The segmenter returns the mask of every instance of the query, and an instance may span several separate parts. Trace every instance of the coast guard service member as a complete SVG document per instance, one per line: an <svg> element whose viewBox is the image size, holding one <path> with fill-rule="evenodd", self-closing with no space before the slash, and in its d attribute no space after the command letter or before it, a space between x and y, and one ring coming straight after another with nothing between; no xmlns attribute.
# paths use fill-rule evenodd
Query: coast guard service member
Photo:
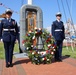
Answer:
<svg viewBox="0 0 76 75"><path fill-rule="evenodd" d="M18 29L17 22L13 19L11 18L12 14L13 13L11 9L7 9L5 12L6 16L6 18L1 21L0 34L0 38L2 35L4 45L5 53L6 65L7 69L9 67L13 67L12 61L13 57L13 51L16 37L17 33L18 35L19 30Z"/></svg>
<svg viewBox="0 0 76 75"><path fill-rule="evenodd" d="M65 39L65 35L64 31L65 31L63 23L61 20L62 15L59 11L56 15L57 20L53 22L52 27L51 31L52 29L52 34L55 39L57 47L58 47L55 53L55 61L60 61L58 62L62 61L62 50L63 40Z"/></svg>

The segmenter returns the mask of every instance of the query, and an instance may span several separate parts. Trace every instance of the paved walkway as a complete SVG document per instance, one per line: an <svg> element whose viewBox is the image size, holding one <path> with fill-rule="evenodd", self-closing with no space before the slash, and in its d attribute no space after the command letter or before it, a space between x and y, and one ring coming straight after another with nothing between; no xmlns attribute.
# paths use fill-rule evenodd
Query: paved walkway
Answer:
<svg viewBox="0 0 76 75"><path fill-rule="evenodd" d="M76 73L76 60L72 58L67 57L63 57L63 62L53 62L52 64L48 64L42 65L44 64L39 65L35 65L31 64L31 63L28 58L16 59L13 60L13 62L14 66L11 68L6 68L5 65L5 61L4 60L0 60L0 75L75 75Z"/></svg>

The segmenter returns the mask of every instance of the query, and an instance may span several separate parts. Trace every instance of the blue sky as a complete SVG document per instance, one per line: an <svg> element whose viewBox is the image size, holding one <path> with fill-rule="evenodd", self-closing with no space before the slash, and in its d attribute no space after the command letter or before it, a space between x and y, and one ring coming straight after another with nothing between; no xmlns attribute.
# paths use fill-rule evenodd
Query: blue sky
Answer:
<svg viewBox="0 0 76 75"><path fill-rule="evenodd" d="M59 10L57 2L57 0L37 0L33 0L33 5L35 5L41 8L43 12L43 26L44 28L52 26L51 25L53 20L54 21L56 19L55 15ZM10 8L15 11L19 12L22 5L22 0L0 0L0 3L2 3L9 8ZM76 0L67 0L70 8L72 17L73 19L74 24L76 24ZM60 9L61 12L63 16L62 17L63 22L65 23L66 21L63 10L61 2L61 0L58 0L59 1ZM67 18L71 18L70 17L67 6L66 1L66 0L63 0L63 2L65 10L67 17ZM20 14L13 13L12 18L14 18L18 23L20 18L19 15ZM0 14L2 14L6 9L6 8L0 5ZM27 4L27 0L23 0L23 4Z"/></svg>

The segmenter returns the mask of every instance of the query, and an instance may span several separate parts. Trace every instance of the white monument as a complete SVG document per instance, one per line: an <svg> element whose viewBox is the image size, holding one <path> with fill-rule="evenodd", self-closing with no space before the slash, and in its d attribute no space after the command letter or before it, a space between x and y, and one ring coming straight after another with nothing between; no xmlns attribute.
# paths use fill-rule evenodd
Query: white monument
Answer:
<svg viewBox="0 0 76 75"><path fill-rule="evenodd" d="M23 51L25 51L26 50L26 47L24 46L23 45L22 42L23 40L25 40L24 36L27 32L33 28L34 29L34 27L37 27L37 28L43 28L43 13L40 7L37 6L34 6L32 3L33 2L33 0L27 0L27 2L28 4L25 4L22 6L20 10L20 46ZM42 45L41 44L43 43L41 42L41 38L39 37L39 40L38 40L38 49L42 49ZM33 18L30 17L33 16ZM30 21L29 18L31 18ZM31 28L31 27L33 27ZM34 14L35 13L35 14ZM33 19L34 18L34 19Z"/></svg>

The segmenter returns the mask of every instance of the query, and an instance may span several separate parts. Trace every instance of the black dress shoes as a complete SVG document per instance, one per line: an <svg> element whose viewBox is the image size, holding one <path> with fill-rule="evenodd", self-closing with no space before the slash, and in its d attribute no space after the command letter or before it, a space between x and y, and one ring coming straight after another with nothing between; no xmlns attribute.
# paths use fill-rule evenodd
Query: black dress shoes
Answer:
<svg viewBox="0 0 76 75"><path fill-rule="evenodd" d="M62 62L62 59L55 59L55 62Z"/></svg>
<svg viewBox="0 0 76 75"><path fill-rule="evenodd" d="M55 59L55 62L59 61L57 60L59 59Z"/></svg>
<svg viewBox="0 0 76 75"><path fill-rule="evenodd" d="M13 64L8 65L11 67L13 67Z"/></svg>
<svg viewBox="0 0 76 75"><path fill-rule="evenodd" d="M6 68L13 67L13 66L12 62L11 64L6 64Z"/></svg>
<svg viewBox="0 0 76 75"><path fill-rule="evenodd" d="M62 59L58 59L58 62L62 62Z"/></svg>
<svg viewBox="0 0 76 75"><path fill-rule="evenodd" d="M9 68L9 64L6 64L6 68Z"/></svg>

